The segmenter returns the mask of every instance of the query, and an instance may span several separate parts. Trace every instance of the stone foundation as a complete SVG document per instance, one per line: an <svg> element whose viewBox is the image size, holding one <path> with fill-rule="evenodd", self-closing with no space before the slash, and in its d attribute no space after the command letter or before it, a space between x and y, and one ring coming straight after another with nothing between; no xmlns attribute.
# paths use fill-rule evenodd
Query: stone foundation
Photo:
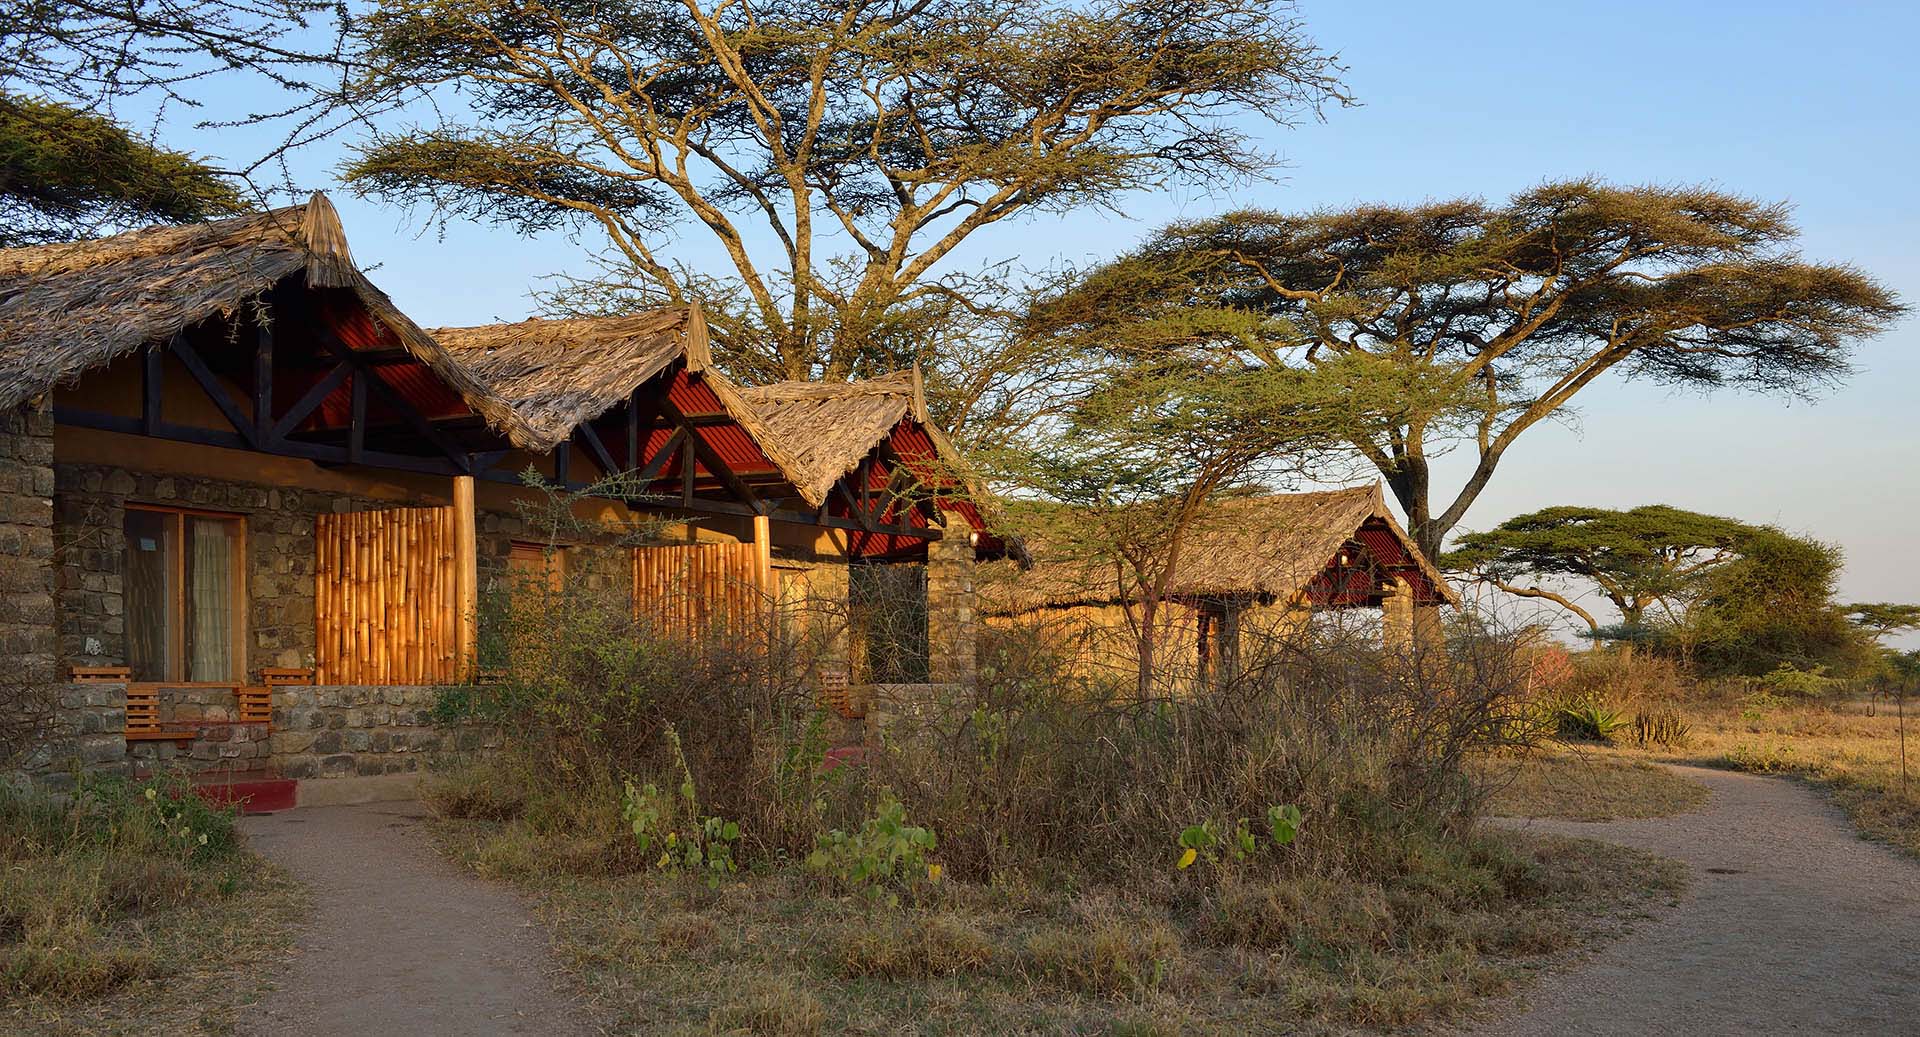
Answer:
<svg viewBox="0 0 1920 1037"><path fill-rule="evenodd" d="M272 759L284 777L302 779L406 773L423 770L437 751L491 748L499 743L492 732L476 727L446 729L434 726L430 712L441 689L428 686L372 687L350 686L289 686L275 689L273 697L273 732L269 742Z"/></svg>

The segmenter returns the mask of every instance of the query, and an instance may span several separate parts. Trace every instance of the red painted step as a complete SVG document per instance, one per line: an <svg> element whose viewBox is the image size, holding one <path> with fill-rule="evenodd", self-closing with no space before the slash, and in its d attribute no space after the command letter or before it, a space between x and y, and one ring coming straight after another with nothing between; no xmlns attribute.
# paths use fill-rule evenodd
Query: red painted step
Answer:
<svg viewBox="0 0 1920 1037"><path fill-rule="evenodd" d="M269 813L294 808L296 801L297 780L292 779L261 776L228 780L220 779L196 779L193 786L196 794L210 803L218 806L235 805L245 814Z"/></svg>

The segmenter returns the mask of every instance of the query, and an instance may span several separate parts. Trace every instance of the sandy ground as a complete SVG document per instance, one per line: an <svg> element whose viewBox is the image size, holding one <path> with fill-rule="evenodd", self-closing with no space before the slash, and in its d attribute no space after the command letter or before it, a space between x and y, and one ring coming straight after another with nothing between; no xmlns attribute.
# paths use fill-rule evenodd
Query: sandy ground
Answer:
<svg viewBox="0 0 1920 1037"><path fill-rule="evenodd" d="M315 922L298 940L297 958L262 1002L242 1011L239 1034L317 1037L373 1037L384 1034L409 1035L575 1034L588 1032L552 984L544 938L521 901L508 890L462 873L440 859L421 831L425 809L414 803L382 803L359 806L309 808L244 819L241 826L255 849L284 866L314 890Z"/></svg>
<svg viewBox="0 0 1920 1037"><path fill-rule="evenodd" d="M1588 837L1634 846L1687 862L1695 885L1679 908L1543 981L1503 1019L1468 1031L1486 1036L1675 1034L1690 1037L1763 1034L1920 1035L1920 864L1882 845L1863 841L1836 808L1806 785L1785 779L1676 766L1676 771L1709 787L1713 794L1703 809L1669 818L1608 822L1514 821L1515 827Z"/></svg>

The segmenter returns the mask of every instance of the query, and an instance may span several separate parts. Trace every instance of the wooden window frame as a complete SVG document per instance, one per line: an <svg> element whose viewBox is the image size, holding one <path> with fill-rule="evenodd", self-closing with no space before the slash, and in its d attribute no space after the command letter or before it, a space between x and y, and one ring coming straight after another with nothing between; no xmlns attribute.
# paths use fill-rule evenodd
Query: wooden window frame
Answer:
<svg viewBox="0 0 1920 1037"><path fill-rule="evenodd" d="M187 686L188 662L186 655L186 586L185 571L187 551L185 518L200 517L231 522L236 532L231 594L233 600L231 642L233 672L231 681L201 682L220 686L244 683L248 669L247 655L250 600L246 594L248 561L248 517L243 513L127 501L123 510L166 516L170 522L175 550L168 563L172 570L173 594L168 606L172 613L167 632L169 657L176 672L165 674L160 682L172 686ZM129 549L128 545L122 544L123 556Z"/></svg>
<svg viewBox="0 0 1920 1037"><path fill-rule="evenodd" d="M548 543L519 539L511 539L505 561L507 570L512 573L515 554L526 551L535 552L544 564L547 570L545 574L549 593L557 596L564 591L569 568L569 555L575 545Z"/></svg>

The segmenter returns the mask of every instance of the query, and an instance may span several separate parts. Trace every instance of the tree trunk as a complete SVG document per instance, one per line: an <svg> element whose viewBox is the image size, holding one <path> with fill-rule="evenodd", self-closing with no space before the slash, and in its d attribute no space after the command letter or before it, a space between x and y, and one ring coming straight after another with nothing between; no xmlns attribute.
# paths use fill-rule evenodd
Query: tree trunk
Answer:
<svg viewBox="0 0 1920 1037"><path fill-rule="evenodd" d="M1157 602L1150 593L1143 595L1137 645L1138 672L1137 677L1137 699L1143 703L1150 701L1155 665Z"/></svg>

